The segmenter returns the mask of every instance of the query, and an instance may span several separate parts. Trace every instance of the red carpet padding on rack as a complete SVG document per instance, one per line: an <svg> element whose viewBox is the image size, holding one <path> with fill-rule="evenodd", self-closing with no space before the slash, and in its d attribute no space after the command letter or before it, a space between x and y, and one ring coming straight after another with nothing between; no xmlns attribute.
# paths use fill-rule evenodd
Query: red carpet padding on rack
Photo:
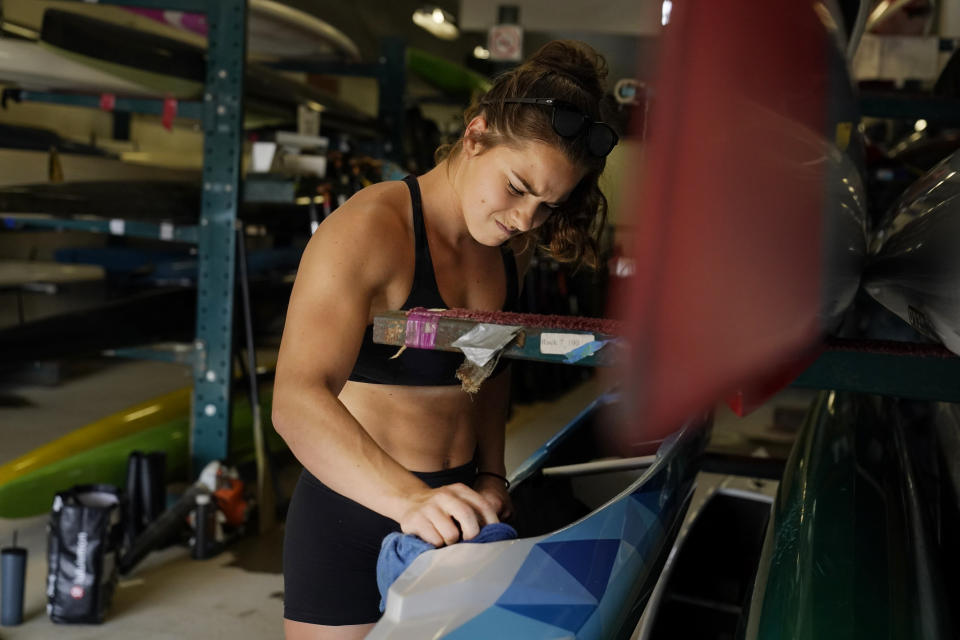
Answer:
<svg viewBox="0 0 960 640"><path fill-rule="evenodd" d="M519 326L542 329L555 329L586 332L611 336L621 336L625 326L623 322L609 319L569 316L530 314L496 311L481 311L462 309L451 309L439 312L441 317L467 320L485 323Z"/></svg>
<svg viewBox="0 0 960 640"><path fill-rule="evenodd" d="M880 340L858 339L830 339L825 342L825 351L852 351L877 354L919 357L934 357L950 359L957 358L957 354L955 354L945 347L939 344L927 343L910 343Z"/></svg>

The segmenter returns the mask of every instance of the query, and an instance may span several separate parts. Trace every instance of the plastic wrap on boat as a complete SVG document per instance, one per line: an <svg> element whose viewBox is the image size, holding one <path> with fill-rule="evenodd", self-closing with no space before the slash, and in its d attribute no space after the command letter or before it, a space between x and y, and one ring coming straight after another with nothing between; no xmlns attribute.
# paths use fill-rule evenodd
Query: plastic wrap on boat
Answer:
<svg viewBox="0 0 960 640"><path fill-rule="evenodd" d="M941 162L909 188L883 220L871 242L872 259L864 275L864 287L876 300L908 322L922 334L940 341L953 352L960 354L960 174L960 152L956 152Z"/></svg>

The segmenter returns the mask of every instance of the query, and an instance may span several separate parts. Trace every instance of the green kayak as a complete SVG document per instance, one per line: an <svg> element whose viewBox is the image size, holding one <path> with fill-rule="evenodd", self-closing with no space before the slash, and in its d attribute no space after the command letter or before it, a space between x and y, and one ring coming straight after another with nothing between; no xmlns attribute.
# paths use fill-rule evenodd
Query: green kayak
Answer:
<svg viewBox="0 0 960 640"><path fill-rule="evenodd" d="M189 454L189 415L184 415L151 428L112 441L61 459L27 473L0 486L0 518L19 518L39 515L49 511L55 494L76 484L105 483L124 486L126 479L127 458L132 451L166 452L166 482L188 480ZM254 458L254 445L250 404L245 398L239 397L234 401L230 448L232 464L245 462ZM261 394L261 414L264 418L268 441L272 450L285 446L270 424L272 393L264 390Z"/></svg>

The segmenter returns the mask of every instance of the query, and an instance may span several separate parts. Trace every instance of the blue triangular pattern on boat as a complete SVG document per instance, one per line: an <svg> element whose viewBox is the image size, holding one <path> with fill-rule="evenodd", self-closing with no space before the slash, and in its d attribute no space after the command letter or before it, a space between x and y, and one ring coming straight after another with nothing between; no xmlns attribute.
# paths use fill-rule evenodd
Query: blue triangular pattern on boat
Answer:
<svg viewBox="0 0 960 640"><path fill-rule="evenodd" d="M608 583L608 587L596 610L585 622L578 631L578 636L585 638L610 638L617 637L620 626L635 602L636 593L631 599L630 595L638 580L648 571L645 560L626 543L622 543Z"/></svg>
<svg viewBox="0 0 960 640"><path fill-rule="evenodd" d="M653 488L647 491L639 491L629 494L633 501L643 505L652 511L657 512L661 510L661 489Z"/></svg>
<svg viewBox="0 0 960 640"><path fill-rule="evenodd" d="M497 600L496 604L503 605L596 605L597 599L579 580L538 544L532 548L511 584Z"/></svg>
<svg viewBox="0 0 960 640"><path fill-rule="evenodd" d="M577 631L595 610L595 606L585 605L497 605L528 617L573 632Z"/></svg>
<svg viewBox="0 0 960 640"><path fill-rule="evenodd" d="M494 605L443 636L444 640L488 640L493 637L502 640L525 640L534 638L538 640L558 640L571 638L571 631Z"/></svg>
<svg viewBox="0 0 960 640"><path fill-rule="evenodd" d="M601 619L601 608L598 607L577 631L578 637L587 638L612 638L616 637L614 633L604 632L605 627L611 627L610 620Z"/></svg>
<svg viewBox="0 0 960 640"><path fill-rule="evenodd" d="M657 512L651 509L649 505L650 500L635 499L627 501L621 538L634 547L640 549L642 540L653 530L658 530L662 528Z"/></svg>
<svg viewBox="0 0 960 640"><path fill-rule="evenodd" d="M562 530L546 538L544 542L554 542L620 538L622 534L623 524L627 511L628 505L633 501L625 497L620 500L591 515L585 520L575 525Z"/></svg>
<svg viewBox="0 0 960 640"><path fill-rule="evenodd" d="M660 495L667 480L670 470L669 466L664 466L653 475L647 478L645 482L629 495L633 498L649 504L654 511L658 511ZM653 499L653 503L648 502Z"/></svg>
<svg viewBox="0 0 960 640"><path fill-rule="evenodd" d="M599 600L605 591L613 563L621 542L619 538L611 540L588 540L561 542L542 542L537 545L555 559Z"/></svg>
<svg viewBox="0 0 960 640"><path fill-rule="evenodd" d="M622 541L616 553L611 570L611 575L608 581L608 590L604 594L605 598L609 593L610 586L616 577L618 572L622 570L624 566L634 564L638 557L641 565L647 564L648 560L631 545Z"/></svg>

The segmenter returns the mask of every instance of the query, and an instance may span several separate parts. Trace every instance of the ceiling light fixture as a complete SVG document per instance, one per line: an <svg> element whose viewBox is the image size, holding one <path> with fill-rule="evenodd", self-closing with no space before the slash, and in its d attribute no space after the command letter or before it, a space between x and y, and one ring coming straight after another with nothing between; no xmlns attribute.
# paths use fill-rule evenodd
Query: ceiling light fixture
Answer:
<svg viewBox="0 0 960 640"><path fill-rule="evenodd" d="M415 24L426 30L438 38L446 40L455 40L459 35L459 31L454 19L453 15L439 7L433 6L425 6L417 10L413 15L412 19Z"/></svg>
<svg viewBox="0 0 960 640"><path fill-rule="evenodd" d="M669 23L672 11L672 4L673 4L671 0L664 0L661 6L661 22L662 26L666 26Z"/></svg>

